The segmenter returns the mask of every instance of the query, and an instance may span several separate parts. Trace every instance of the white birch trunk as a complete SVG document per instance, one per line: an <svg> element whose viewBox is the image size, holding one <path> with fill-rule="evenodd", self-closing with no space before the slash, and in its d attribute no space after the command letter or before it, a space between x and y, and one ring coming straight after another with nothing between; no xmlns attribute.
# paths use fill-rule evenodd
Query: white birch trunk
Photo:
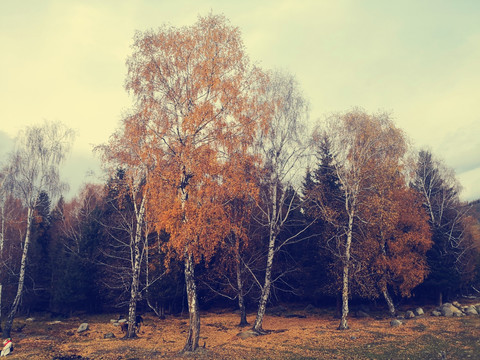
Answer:
<svg viewBox="0 0 480 360"><path fill-rule="evenodd" d="M395 306L391 297L388 291L388 289L386 289L383 291L383 295L387 303L389 311L390 316L395 317L396 313L396 311Z"/></svg>
<svg viewBox="0 0 480 360"><path fill-rule="evenodd" d="M338 330L344 330L348 329L347 317L349 310L349 278L350 256L350 252L352 239L353 227L353 223L354 213L350 211L349 215L349 219L345 249L343 268L342 294L342 311L340 324Z"/></svg>
<svg viewBox="0 0 480 360"><path fill-rule="evenodd" d="M6 207L2 206L1 211L2 211L1 216L1 222L0 243L0 258L3 262L3 250L5 238L5 208ZM0 281L0 331L2 331L1 325L2 323L2 310L1 312L2 306L2 301L3 285Z"/></svg>
<svg viewBox="0 0 480 360"><path fill-rule="evenodd" d="M27 217L27 225L24 246L22 254L18 285L16 295L12 304L12 306L5 325L3 333L5 338L9 338L11 334L11 330L13 325L14 318L18 309L23 292L24 287L25 273L27 258L31 235L31 228L33 220L33 208L29 206Z"/></svg>
<svg viewBox="0 0 480 360"><path fill-rule="evenodd" d="M198 347L199 338L200 334L200 317L198 309L198 304L194 274L194 266L193 258L191 254L186 254L185 259L185 276L187 295L189 311L189 319L190 321L187 339L186 343L183 349L183 352L191 351L195 351Z"/></svg>
<svg viewBox="0 0 480 360"><path fill-rule="evenodd" d="M261 298L260 299L256 318L253 326L253 330L259 333L265 333L262 327L263 319L266 309L266 305L268 301L270 293L271 287L271 278L273 261L275 250L275 245L277 233L277 209L276 205L277 201L277 188L276 183L272 188L272 203L273 203L271 216L270 220L269 241L269 245L268 250L264 284L262 288Z"/></svg>
<svg viewBox="0 0 480 360"><path fill-rule="evenodd" d="M198 302L196 288L194 269L195 266L192 253L188 250L188 244L185 249L184 271L189 311L189 329L186 342L182 352L188 352L195 351L198 347L200 332L200 317L198 309ZM188 197L188 193L185 189L188 183L187 175L187 171L184 169L181 181L182 185L180 189L179 195L181 199L181 203L183 216L183 222L187 222L185 207Z"/></svg>
<svg viewBox="0 0 480 360"><path fill-rule="evenodd" d="M145 197L143 197L139 210L136 209L136 229L134 238L133 249L132 278L129 306L128 325L128 330L126 336L128 338L136 337L136 309L138 296L140 271L141 266L140 245L142 237L142 230L144 221L145 205Z"/></svg>
<svg viewBox="0 0 480 360"><path fill-rule="evenodd" d="M385 284L385 289L381 290L384 297L388 307L390 316L395 318L396 313L395 306L391 297L388 290L388 286L389 285ZM385 241L382 241L381 250L382 248L382 254L385 260L386 258L386 248ZM382 240L384 237L382 232L382 234Z"/></svg>
<svg viewBox="0 0 480 360"><path fill-rule="evenodd" d="M260 333L265 333L262 327L263 321L264 316L266 311L266 305L268 301L270 293L271 287L271 276L273 260L274 253L273 248L275 240L270 239L269 245L269 249L267 257L267 267L266 269L264 286L262 287L262 291L258 309L256 318L253 326L253 330Z"/></svg>

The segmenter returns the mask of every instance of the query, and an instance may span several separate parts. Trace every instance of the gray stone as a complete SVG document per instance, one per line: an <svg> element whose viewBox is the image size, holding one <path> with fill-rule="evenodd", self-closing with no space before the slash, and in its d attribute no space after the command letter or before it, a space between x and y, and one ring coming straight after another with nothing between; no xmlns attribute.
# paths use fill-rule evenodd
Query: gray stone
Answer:
<svg viewBox="0 0 480 360"><path fill-rule="evenodd" d="M447 317L454 316L460 317L463 314L461 310L456 307L452 304L449 303L445 303L445 304L441 306L440 310L442 313L442 315Z"/></svg>
<svg viewBox="0 0 480 360"><path fill-rule="evenodd" d="M63 322L59 320L57 320L55 321L50 322L47 324L52 325L60 324Z"/></svg>
<svg viewBox="0 0 480 360"><path fill-rule="evenodd" d="M104 334L104 339L108 339L115 338L115 335L114 334L110 332L111 333L108 333Z"/></svg>
<svg viewBox="0 0 480 360"><path fill-rule="evenodd" d="M424 315L424 310L420 307L419 307L415 309L414 312L416 316L420 316Z"/></svg>
<svg viewBox="0 0 480 360"><path fill-rule="evenodd" d="M442 307L440 311L441 311L442 316L448 317L452 317L454 313L450 307Z"/></svg>
<svg viewBox="0 0 480 360"><path fill-rule="evenodd" d="M458 308L459 310L461 308L461 304L457 301L455 301L451 304L454 306Z"/></svg>
<svg viewBox="0 0 480 360"><path fill-rule="evenodd" d="M472 306L467 307L466 311L465 309L465 314L468 315L478 315L478 313L476 307L472 305Z"/></svg>
<svg viewBox="0 0 480 360"><path fill-rule="evenodd" d="M397 319L393 319L390 321L390 325L393 327L396 327L402 325L402 321L401 321Z"/></svg>
<svg viewBox="0 0 480 360"><path fill-rule="evenodd" d="M89 324L87 323L82 323L77 330L77 333L81 333L87 331L89 328Z"/></svg>
<svg viewBox="0 0 480 360"><path fill-rule="evenodd" d="M415 318L415 313L414 315L413 311L410 311L410 310L405 313L405 318L408 319Z"/></svg>
<svg viewBox="0 0 480 360"><path fill-rule="evenodd" d="M442 313L441 312L437 310L433 310L431 313L431 315L437 317L442 316Z"/></svg>

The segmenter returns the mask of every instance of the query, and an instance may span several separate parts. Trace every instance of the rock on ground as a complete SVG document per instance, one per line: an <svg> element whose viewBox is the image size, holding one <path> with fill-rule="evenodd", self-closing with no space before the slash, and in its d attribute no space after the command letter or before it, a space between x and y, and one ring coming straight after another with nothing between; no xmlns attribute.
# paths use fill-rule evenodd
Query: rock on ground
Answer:
<svg viewBox="0 0 480 360"><path fill-rule="evenodd" d="M450 303L446 303L442 305L439 310L442 314L444 316L449 317L454 316L458 317L463 316L463 314L461 310L452 304Z"/></svg>
<svg viewBox="0 0 480 360"><path fill-rule="evenodd" d="M82 323L77 330L77 333L81 333L86 331L90 328L89 327L88 323Z"/></svg>
<svg viewBox="0 0 480 360"><path fill-rule="evenodd" d="M477 310L475 306L470 306L466 308L465 313L465 314L470 315L478 315L478 314Z"/></svg>
<svg viewBox="0 0 480 360"><path fill-rule="evenodd" d="M397 319L393 319L390 321L390 325L393 327L399 326L402 325L402 321L401 321Z"/></svg>
<svg viewBox="0 0 480 360"><path fill-rule="evenodd" d="M415 313L414 315L413 311L410 311L410 310L405 313L405 318L408 319L415 318Z"/></svg>
<svg viewBox="0 0 480 360"><path fill-rule="evenodd" d="M414 312L416 316L420 316L424 315L424 310L420 307L419 307L415 309Z"/></svg>
<svg viewBox="0 0 480 360"><path fill-rule="evenodd" d="M460 309L461 308L461 304L457 301L455 301L451 304L454 306Z"/></svg>

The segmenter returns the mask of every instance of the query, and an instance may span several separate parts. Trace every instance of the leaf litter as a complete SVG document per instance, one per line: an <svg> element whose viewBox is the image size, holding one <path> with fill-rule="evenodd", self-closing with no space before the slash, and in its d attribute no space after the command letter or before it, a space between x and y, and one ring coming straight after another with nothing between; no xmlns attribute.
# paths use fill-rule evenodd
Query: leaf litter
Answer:
<svg viewBox="0 0 480 360"><path fill-rule="evenodd" d="M180 353L185 341L188 322L186 317L169 317L163 321L148 315L143 316L145 321L137 338L125 340L119 326L114 326L106 315L66 319L52 325L51 319L39 319L34 322L27 322L23 319L18 319L16 328L22 328L20 332L11 334L16 348L11 359L71 359L86 360L95 359L106 360L161 359L385 359L439 359L446 353L448 359L469 358L480 351L480 317L450 318L439 318L427 316L404 321L402 326L390 327L390 319L349 318L349 330L337 331L339 321L330 315L308 315L301 317L265 316L264 329L269 330L269 334L242 339L237 334L248 329L238 327L239 318L236 314L211 312L202 314L199 349L192 353ZM89 322L89 330L79 334L75 331L82 322ZM114 333L114 338L104 339L106 333ZM249 321L253 322L255 314L250 314Z"/></svg>

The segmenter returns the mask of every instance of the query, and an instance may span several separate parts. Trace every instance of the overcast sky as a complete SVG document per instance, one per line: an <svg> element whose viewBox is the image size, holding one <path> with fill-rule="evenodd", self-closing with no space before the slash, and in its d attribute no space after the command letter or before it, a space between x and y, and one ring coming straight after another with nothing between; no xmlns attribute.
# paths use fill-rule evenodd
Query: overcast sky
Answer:
<svg viewBox="0 0 480 360"><path fill-rule="evenodd" d="M111 1L65 0L2 0L0 6L0 153L8 150L18 131L26 126L41 122L45 119L62 121L77 131L77 138L64 174L75 193L83 182L97 181L92 171L99 175L98 162L92 154L92 146L105 142L118 125L123 111L129 108L130 100L123 86L126 73L125 61L131 50L134 31L155 28L165 23L175 26L192 25L200 14L222 13L236 26L240 27L250 59L265 69L281 68L296 76L311 106L311 121L358 106L369 112L388 111L417 147L426 147L452 167L464 188L462 198L468 200L480 198L480 0L427 1L341 0L208 1L166 0Z"/></svg>

